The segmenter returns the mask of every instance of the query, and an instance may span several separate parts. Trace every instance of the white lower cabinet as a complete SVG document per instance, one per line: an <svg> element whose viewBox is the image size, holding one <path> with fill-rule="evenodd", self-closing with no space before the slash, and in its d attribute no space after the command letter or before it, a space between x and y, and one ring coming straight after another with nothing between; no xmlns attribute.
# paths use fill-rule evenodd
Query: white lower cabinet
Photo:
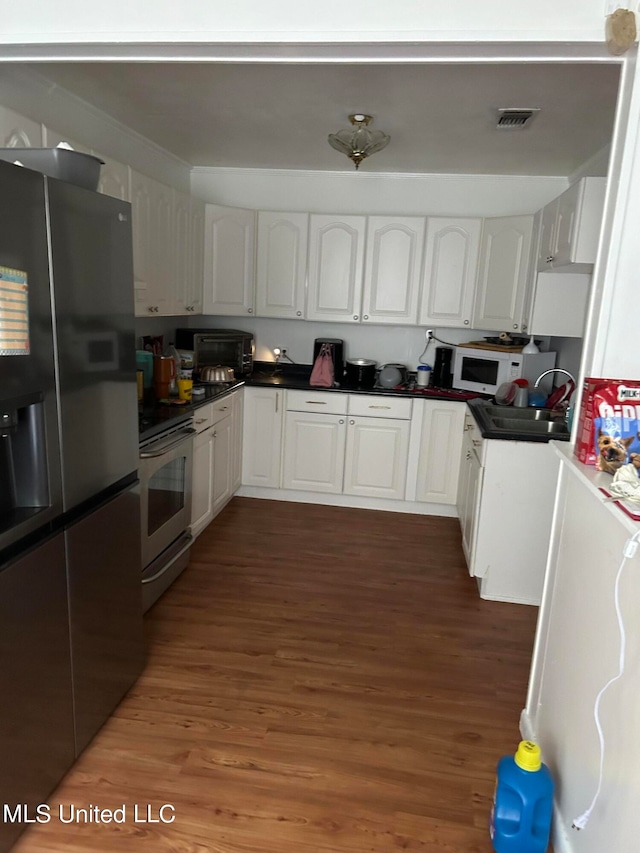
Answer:
<svg viewBox="0 0 640 853"><path fill-rule="evenodd" d="M463 429L466 406L460 403L443 400L425 400L414 402L414 417L418 419L421 417L416 492L416 501L455 505L458 493L458 486Z"/></svg>
<svg viewBox="0 0 640 853"><path fill-rule="evenodd" d="M283 462L283 488L339 494L342 492L345 444L346 440L346 417L340 415L310 412L287 411L285 419L285 448Z"/></svg>
<svg viewBox="0 0 640 853"><path fill-rule="evenodd" d="M192 486L191 531L194 536L201 532L213 518L214 449L214 427L207 421L207 426L199 431L194 440ZM198 415L194 420L197 429ZM203 414L199 412L200 416L202 418Z"/></svg>
<svg viewBox="0 0 640 853"><path fill-rule="evenodd" d="M233 495L232 486L233 452L232 429L232 418L230 413L213 427L214 451L213 492L213 503L212 507L214 516L223 508Z"/></svg>
<svg viewBox="0 0 640 853"><path fill-rule="evenodd" d="M229 501L239 486L239 462L242 445L242 429L243 389L239 389L221 399L198 408L194 415L194 426L198 432L194 440L192 491L191 532L195 537L202 531Z"/></svg>
<svg viewBox="0 0 640 853"><path fill-rule="evenodd" d="M471 414L467 412L462 450L458 503L463 548L470 575L476 578L481 598L536 605L540 603L546 568L547 548L550 536L559 461L553 449L546 443L482 439Z"/></svg>
<svg viewBox="0 0 640 853"><path fill-rule="evenodd" d="M404 500L407 469L410 424L409 420L369 417L357 417L348 419L343 494L400 500Z"/></svg>
<svg viewBox="0 0 640 853"><path fill-rule="evenodd" d="M462 546L470 575L474 576L475 558L475 546L477 530L478 514L484 469L481 463L477 448L473 443L473 434L470 430L468 419L473 420L472 415L468 414L465 419L465 430L462 441L460 469L456 502L460 524L462 540Z"/></svg>
<svg viewBox="0 0 640 853"><path fill-rule="evenodd" d="M245 387L242 465L242 485L275 488L280 488L282 433L283 429L284 391L269 388Z"/></svg>
<svg viewBox="0 0 640 853"><path fill-rule="evenodd" d="M368 395L349 395L324 392L288 391L283 458L283 488L326 493L403 500L405 495L412 400Z"/></svg>

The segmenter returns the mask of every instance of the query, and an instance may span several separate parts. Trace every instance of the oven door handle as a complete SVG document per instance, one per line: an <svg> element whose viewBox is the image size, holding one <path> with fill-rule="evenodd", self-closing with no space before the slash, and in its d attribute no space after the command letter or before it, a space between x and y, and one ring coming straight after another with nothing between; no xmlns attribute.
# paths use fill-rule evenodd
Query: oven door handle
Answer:
<svg viewBox="0 0 640 853"><path fill-rule="evenodd" d="M140 459L156 458L162 456L176 447L184 441L197 433L197 430L190 428L180 434L178 438L167 445L163 445L160 449L149 452L147 451L139 453Z"/></svg>
<svg viewBox="0 0 640 853"><path fill-rule="evenodd" d="M186 551L190 549L193 544L194 539L190 534L188 540L186 543L171 559L168 563L163 566L162 569L151 577L142 579L142 584L147 584L156 580L162 576Z"/></svg>

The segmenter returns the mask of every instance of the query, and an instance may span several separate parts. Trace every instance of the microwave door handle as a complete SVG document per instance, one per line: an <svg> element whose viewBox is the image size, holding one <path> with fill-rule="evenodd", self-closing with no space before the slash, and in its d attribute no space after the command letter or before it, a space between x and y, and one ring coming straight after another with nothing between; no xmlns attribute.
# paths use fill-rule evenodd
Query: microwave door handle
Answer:
<svg viewBox="0 0 640 853"><path fill-rule="evenodd" d="M196 434L197 430L191 428L184 431L178 438L167 445L163 445L161 448L154 451L141 452L139 455L141 459L145 459L156 458L164 455L182 443L188 438Z"/></svg>

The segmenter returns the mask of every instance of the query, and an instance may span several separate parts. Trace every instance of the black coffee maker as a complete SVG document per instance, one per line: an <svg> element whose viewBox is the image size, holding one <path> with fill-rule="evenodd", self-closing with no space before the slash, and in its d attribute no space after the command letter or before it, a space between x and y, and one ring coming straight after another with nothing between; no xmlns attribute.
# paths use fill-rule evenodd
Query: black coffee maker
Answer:
<svg viewBox="0 0 640 853"><path fill-rule="evenodd" d="M434 367L432 373L432 385L438 388L444 389L448 389L452 388L453 378L453 348L440 346L436 348Z"/></svg>
<svg viewBox="0 0 640 853"><path fill-rule="evenodd" d="M344 352L344 341L340 339L322 338L324 339L315 339L313 355L313 362L314 364L323 344L329 344L334 366L334 378L337 383L343 383L345 365Z"/></svg>

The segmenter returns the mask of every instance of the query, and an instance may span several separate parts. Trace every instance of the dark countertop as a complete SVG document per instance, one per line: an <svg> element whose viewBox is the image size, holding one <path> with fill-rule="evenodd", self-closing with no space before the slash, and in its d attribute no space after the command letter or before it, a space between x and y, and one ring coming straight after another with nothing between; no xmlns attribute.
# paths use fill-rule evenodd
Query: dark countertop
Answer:
<svg viewBox="0 0 640 853"><path fill-rule="evenodd" d="M188 420L199 407L218 399L233 390L244 385L251 387L265 387L298 390L310 390L309 379L312 366L306 365L283 366L276 374L270 364L258 363L258 369L245 379L231 383L204 385L196 382L195 387L204 387L205 392L202 397L194 398L191 403L177 404L179 403L163 404L154 397L152 390L146 392L144 401L139 407L139 441L146 441L171 426L177 426L183 421ZM441 399L461 402L465 402L478 396L469 392L447 389L430 388L409 390L405 388L388 389L377 387L370 389L357 389L344 386L333 388L313 388L333 393L372 394L384 396L407 397L418 399Z"/></svg>
<svg viewBox="0 0 640 853"><path fill-rule="evenodd" d="M441 399L464 402L479 396L473 393L452 389L440 389L429 387L425 389L414 388L410 390L403 387L388 389L376 386L369 389L361 389L343 386L331 388L324 388L314 387L314 390L336 393L363 394L372 394L384 396L410 397L417 399ZM309 383L311 366L297 365L290 368L283 367L279 372L275 373L273 367L261 367L253 372L246 382L246 386L269 387L297 390L308 390L312 387Z"/></svg>
<svg viewBox="0 0 640 853"><path fill-rule="evenodd" d="M203 385L205 392L202 397L194 398L191 403L177 404L179 403L164 404L156 399L151 389L147 391L143 402L139 406L139 441L146 441L171 426L177 426L183 421L188 420L199 407L222 397L245 384L244 379L229 383Z"/></svg>

